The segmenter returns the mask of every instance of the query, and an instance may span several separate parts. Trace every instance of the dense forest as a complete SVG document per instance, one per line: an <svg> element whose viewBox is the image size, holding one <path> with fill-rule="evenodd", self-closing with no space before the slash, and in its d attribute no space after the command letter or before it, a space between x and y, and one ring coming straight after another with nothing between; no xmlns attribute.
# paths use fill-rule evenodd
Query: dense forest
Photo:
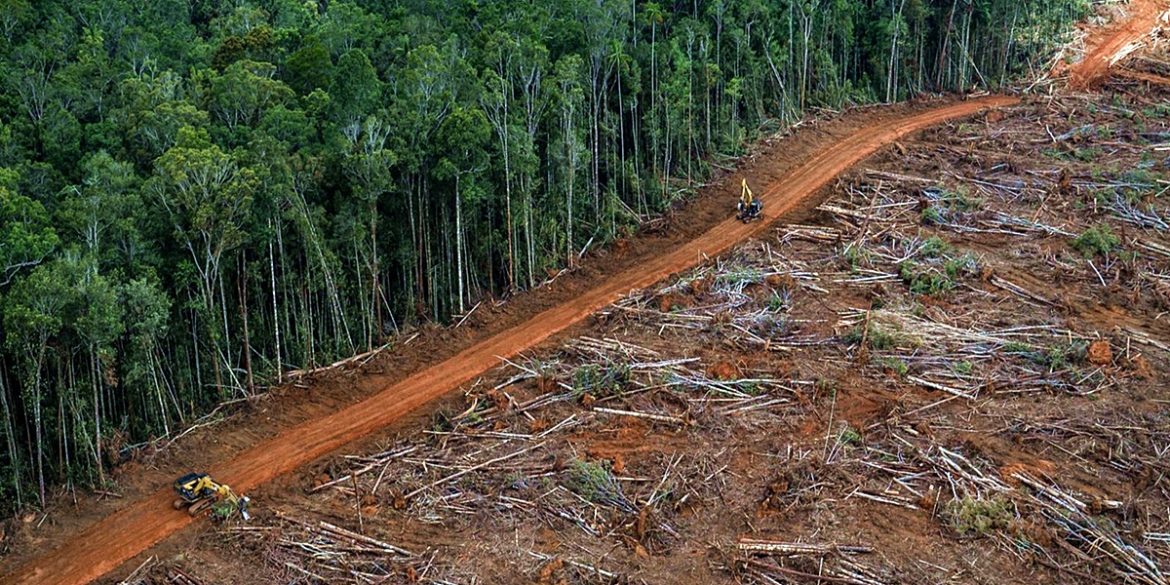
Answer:
<svg viewBox="0 0 1170 585"><path fill-rule="evenodd" d="M762 129L782 129L811 108L897 100L921 93L997 87L1043 68L1072 22L1084 15L1088 0L544 0L0 0L0 503L38 505L54 485L100 484L122 446L170 433L224 400L247 397L291 368L308 368L382 344L395 333L424 321L445 322L487 295L503 295L538 284L550 270L574 263L583 248L619 237L702 182L713 162L735 156Z"/></svg>

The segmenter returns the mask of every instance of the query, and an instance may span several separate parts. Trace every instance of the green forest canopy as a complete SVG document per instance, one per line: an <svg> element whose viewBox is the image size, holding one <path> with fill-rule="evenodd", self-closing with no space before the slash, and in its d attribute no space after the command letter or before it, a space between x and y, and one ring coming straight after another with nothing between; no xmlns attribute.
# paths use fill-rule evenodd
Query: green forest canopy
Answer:
<svg viewBox="0 0 1170 585"><path fill-rule="evenodd" d="M166 434L225 399L246 396L284 370L314 366L376 345L399 329L460 314L479 298L531 287L550 269L571 263L585 243L611 240L663 208L707 175L709 159L737 155L760 127L779 128L798 120L810 107L896 100L920 93L996 87L1043 68L1072 21L1084 15L1086 0L709 0L672 3L616 0L0 0L0 488L0 503L44 503L47 485L104 482L103 468L121 457L119 446Z"/></svg>

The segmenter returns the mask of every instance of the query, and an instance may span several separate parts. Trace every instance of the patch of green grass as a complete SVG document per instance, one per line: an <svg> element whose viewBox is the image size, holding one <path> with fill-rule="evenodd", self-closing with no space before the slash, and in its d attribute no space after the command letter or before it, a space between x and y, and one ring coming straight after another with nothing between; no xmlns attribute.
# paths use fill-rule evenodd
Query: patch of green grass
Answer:
<svg viewBox="0 0 1170 585"><path fill-rule="evenodd" d="M785 310L789 303L788 298L784 298L779 294L774 291L768 300L768 309L772 312L779 312Z"/></svg>
<svg viewBox="0 0 1170 585"><path fill-rule="evenodd" d="M939 258L949 256L954 252L954 248L948 242L937 236L931 236L924 241L921 252L926 258Z"/></svg>
<svg viewBox="0 0 1170 585"><path fill-rule="evenodd" d="M860 344L864 338L871 349L878 350L886 350L895 348L902 340L897 331L893 331L887 330L871 322L869 326L867 335L863 334L863 329L859 326L854 328L847 333L844 338L845 342L851 344Z"/></svg>
<svg viewBox="0 0 1170 585"><path fill-rule="evenodd" d="M963 276L975 275L979 273L980 268L978 259L972 254L966 253L961 256L949 258L944 262L944 270L949 279L956 280Z"/></svg>
<svg viewBox="0 0 1170 585"><path fill-rule="evenodd" d="M978 537L990 535L994 531L1006 529L1015 518L1014 508L1010 501L1002 498L978 499L965 496L962 500L953 500L947 507L944 512L947 523L955 532L964 537Z"/></svg>
<svg viewBox="0 0 1170 585"><path fill-rule="evenodd" d="M944 212L939 208L932 205L922 210L921 215L921 223L928 226L940 225L946 222L945 221Z"/></svg>
<svg viewBox="0 0 1170 585"><path fill-rule="evenodd" d="M1067 345L1048 348L1036 347L1017 342L1012 342L1004 346L1004 352L1018 356L1034 364L1045 368L1053 372L1068 368L1072 364L1079 363L1085 360L1087 352L1087 344L1082 341L1075 341Z"/></svg>
<svg viewBox="0 0 1170 585"><path fill-rule="evenodd" d="M849 264L851 271L856 272L860 267L872 265L872 253L859 245L850 245L843 251L842 256Z"/></svg>
<svg viewBox="0 0 1170 585"><path fill-rule="evenodd" d="M1120 238L1113 234L1111 228L1107 225L1102 224L1086 230L1072 241L1071 245L1087 257L1098 255L1107 255L1120 245Z"/></svg>
<svg viewBox="0 0 1170 585"><path fill-rule="evenodd" d="M909 287L911 292L915 294L933 296L948 292L956 287L956 282L946 274L940 273L929 267L921 267L913 261L905 261L899 267L899 272L902 279Z"/></svg>
<svg viewBox="0 0 1170 585"><path fill-rule="evenodd" d="M847 444L859 446L863 443L863 438L859 432L850 426L845 426L842 430L838 438L839 442L843 444Z"/></svg>
<svg viewBox="0 0 1170 585"><path fill-rule="evenodd" d="M621 490L620 486L608 466L603 463L576 459L570 463L567 472L566 486L581 497L592 502L602 504L612 504L625 502L625 497Z"/></svg>
<svg viewBox="0 0 1170 585"><path fill-rule="evenodd" d="M574 391L578 394L590 393L599 396L620 394L629 381L631 372L628 364L610 362L603 367L597 364L588 364L578 367L574 372L573 376L574 384Z"/></svg>
<svg viewBox="0 0 1170 585"><path fill-rule="evenodd" d="M952 371L957 374L963 376L967 376L971 375L974 369L974 365L971 361L963 360L952 365Z"/></svg>
<svg viewBox="0 0 1170 585"><path fill-rule="evenodd" d="M879 362L883 369L891 371L900 378L903 378L907 376L909 372L909 365L904 360L893 357L884 357Z"/></svg>

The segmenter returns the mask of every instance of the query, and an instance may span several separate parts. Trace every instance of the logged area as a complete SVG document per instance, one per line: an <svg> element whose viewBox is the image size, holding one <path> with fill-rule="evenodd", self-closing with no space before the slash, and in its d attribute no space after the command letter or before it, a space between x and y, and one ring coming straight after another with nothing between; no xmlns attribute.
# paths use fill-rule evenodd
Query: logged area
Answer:
<svg viewBox="0 0 1170 585"><path fill-rule="evenodd" d="M1154 38L1163 27L1170 25L1170 8L1163 0L1135 0L1122 7L1115 21L1103 27L1091 29L1085 41L1085 53L1080 60L1069 68L1069 86L1075 89L1085 89L1102 79L1118 61L1139 50L1147 39Z"/></svg>
<svg viewBox="0 0 1170 585"><path fill-rule="evenodd" d="M416 408L436 398L492 368L501 356L513 356L574 324L631 290L648 286L672 273L686 269L706 256L717 256L761 226L728 219L688 244L632 270L614 276L573 301L534 316L529 322L475 345L453 357L388 388L368 400L290 430L210 470L212 474L244 492L383 427ZM168 487L90 527L58 551L37 559L11 577L14 583L82 583L100 576L192 521L185 514L167 509L172 496ZM800 204L845 169L905 135L946 120L1014 102L1011 98L985 98L932 108L915 115L867 127L820 152L779 183L769 186L765 193L767 217L776 218Z"/></svg>
<svg viewBox="0 0 1170 585"><path fill-rule="evenodd" d="M313 466L252 525L205 529L212 538L184 558L149 569L156 578L177 573L202 582L365 582L384 578L431 583L925 583L1165 583L1170 549L1166 447L1170 445L1168 341L1170 238L1165 201L1170 118L1166 88L1120 78L1104 82L1105 93L1026 101L973 119L947 122L848 171L802 223L779 222L714 260L621 299L600 311L572 338L503 363L433 414L429 424L383 437L374 446Z"/></svg>

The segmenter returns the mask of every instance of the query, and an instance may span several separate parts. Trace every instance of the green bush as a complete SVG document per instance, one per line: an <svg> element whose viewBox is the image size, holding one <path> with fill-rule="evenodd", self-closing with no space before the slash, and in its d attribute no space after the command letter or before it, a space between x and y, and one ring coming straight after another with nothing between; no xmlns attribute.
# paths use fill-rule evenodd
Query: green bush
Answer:
<svg viewBox="0 0 1170 585"><path fill-rule="evenodd" d="M945 219L943 211L934 206L930 206L922 210L921 215L921 222L925 225L931 226L945 223Z"/></svg>
<svg viewBox="0 0 1170 585"><path fill-rule="evenodd" d="M599 396L619 394L623 391L625 385L629 382L631 370L628 364L610 362L603 367L596 364L588 364L578 367L574 372L574 389L577 394L591 393Z"/></svg>
<svg viewBox="0 0 1170 585"><path fill-rule="evenodd" d="M846 426L841 432L839 436L839 442L844 444L859 445L863 444L863 438L859 432L850 426Z"/></svg>
<svg viewBox="0 0 1170 585"><path fill-rule="evenodd" d="M1010 501L1002 498L980 499L965 497L961 500L953 500L947 507L944 514L950 527L961 536L986 536L994 531L1008 528L1015 515L1014 509Z"/></svg>
<svg viewBox="0 0 1170 585"><path fill-rule="evenodd" d="M883 328L874 323L870 323L869 328L868 335L863 335L863 329L859 326L854 328L847 333L844 338L845 342L851 344L860 344L864 337L871 349L880 350L886 350L895 348L903 340L897 331L890 331Z"/></svg>
<svg viewBox="0 0 1170 585"><path fill-rule="evenodd" d="M928 258L938 258L950 255L954 250L950 244L938 236L931 236L925 240L921 251L924 256Z"/></svg>
<svg viewBox="0 0 1170 585"><path fill-rule="evenodd" d="M567 470L567 477L566 486L575 493L593 503L610 505L623 509L632 509L618 482L606 464L577 459L571 462Z"/></svg>
<svg viewBox="0 0 1170 585"><path fill-rule="evenodd" d="M1088 229L1073 240L1072 246L1087 257L1091 257L1095 255L1107 255L1120 245L1120 239L1112 233L1111 228L1107 225L1100 225Z"/></svg>
<svg viewBox="0 0 1170 585"><path fill-rule="evenodd" d="M883 368L891 371L900 378L903 378L909 374L909 365L902 359L891 357L886 357L881 359L879 363Z"/></svg>
<svg viewBox="0 0 1170 585"><path fill-rule="evenodd" d="M947 292L955 288L957 283L951 278L928 267L920 269L918 265L912 261L905 261L899 267L900 276L909 287L912 293L932 296Z"/></svg>
<svg viewBox="0 0 1170 585"><path fill-rule="evenodd" d="M971 361L963 360L952 365L952 371L957 374L963 376L968 376L972 374L974 369L974 365Z"/></svg>

